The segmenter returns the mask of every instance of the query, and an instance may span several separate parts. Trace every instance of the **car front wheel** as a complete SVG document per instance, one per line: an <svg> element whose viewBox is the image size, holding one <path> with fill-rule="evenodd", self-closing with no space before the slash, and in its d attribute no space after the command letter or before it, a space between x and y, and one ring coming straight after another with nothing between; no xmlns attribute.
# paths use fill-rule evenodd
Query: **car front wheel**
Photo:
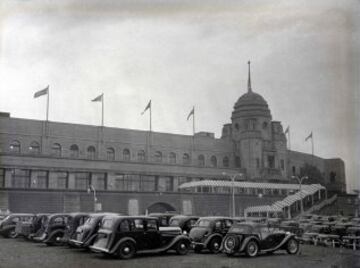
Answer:
<svg viewBox="0 0 360 268"><path fill-rule="evenodd" d="M296 254L299 250L299 242L293 238L291 238L287 243L286 250L288 253L289 254Z"/></svg>
<svg viewBox="0 0 360 268"><path fill-rule="evenodd" d="M121 243L118 249L118 256L122 259L128 259L132 258L135 254L135 250L136 251L134 243L130 241L126 241L126 242Z"/></svg>
<svg viewBox="0 0 360 268"><path fill-rule="evenodd" d="M180 255L186 255L188 252L188 244L184 241L180 240L182 241L177 242L176 247L176 253Z"/></svg>
<svg viewBox="0 0 360 268"><path fill-rule="evenodd" d="M212 254L213 253L218 253L220 250L221 243L221 239L218 237L216 237L212 239L209 243L208 247Z"/></svg>
<svg viewBox="0 0 360 268"><path fill-rule="evenodd" d="M258 243L256 242L257 241L251 240L247 243L245 252L248 257L254 257L258 254L259 248Z"/></svg>

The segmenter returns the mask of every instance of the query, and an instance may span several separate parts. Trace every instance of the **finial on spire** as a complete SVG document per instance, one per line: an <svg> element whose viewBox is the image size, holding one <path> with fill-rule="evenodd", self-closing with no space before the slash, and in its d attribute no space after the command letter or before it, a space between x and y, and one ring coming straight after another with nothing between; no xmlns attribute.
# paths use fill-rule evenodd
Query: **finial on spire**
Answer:
<svg viewBox="0 0 360 268"><path fill-rule="evenodd" d="M252 92L251 83L251 78L250 65L251 63L249 59L248 64L248 92Z"/></svg>

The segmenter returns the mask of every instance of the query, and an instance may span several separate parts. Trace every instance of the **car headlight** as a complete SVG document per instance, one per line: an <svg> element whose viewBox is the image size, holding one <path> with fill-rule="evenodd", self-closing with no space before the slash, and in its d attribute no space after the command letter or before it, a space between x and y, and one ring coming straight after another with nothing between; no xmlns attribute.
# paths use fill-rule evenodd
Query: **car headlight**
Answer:
<svg viewBox="0 0 360 268"><path fill-rule="evenodd" d="M186 230L185 229L182 233L185 235L187 235L188 234Z"/></svg>

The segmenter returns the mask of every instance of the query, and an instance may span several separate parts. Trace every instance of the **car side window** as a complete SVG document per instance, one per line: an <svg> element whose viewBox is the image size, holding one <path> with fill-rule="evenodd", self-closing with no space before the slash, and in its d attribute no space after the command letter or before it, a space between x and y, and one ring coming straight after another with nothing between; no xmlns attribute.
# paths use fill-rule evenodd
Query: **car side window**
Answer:
<svg viewBox="0 0 360 268"><path fill-rule="evenodd" d="M167 221L166 217L162 217L160 218L161 224L162 226L166 226L167 225Z"/></svg>
<svg viewBox="0 0 360 268"><path fill-rule="evenodd" d="M150 231L157 230L157 224L156 220L147 220L147 230Z"/></svg>
<svg viewBox="0 0 360 268"><path fill-rule="evenodd" d="M134 225L135 229L133 230L138 231L143 231L144 229L144 221L141 219L135 219L134 221Z"/></svg>
<svg viewBox="0 0 360 268"><path fill-rule="evenodd" d="M230 220L226 219L225 222L225 226L226 228L230 228L232 226L233 222Z"/></svg>
<svg viewBox="0 0 360 268"><path fill-rule="evenodd" d="M127 220L123 220L120 224L119 227L119 231L122 232L129 232L130 230L130 225L128 221Z"/></svg>
<svg viewBox="0 0 360 268"><path fill-rule="evenodd" d="M219 220L220 221L216 221L215 224L215 229L220 229L221 227L221 221Z"/></svg>
<svg viewBox="0 0 360 268"><path fill-rule="evenodd" d="M56 218L55 218L53 222L55 223L53 224L60 224L64 223L64 219L62 217L58 217Z"/></svg>
<svg viewBox="0 0 360 268"><path fill-rule="evenodd" d="M196 224L197 220L195 219L193 219L189 221L190 226L192 226Z"/></svg>

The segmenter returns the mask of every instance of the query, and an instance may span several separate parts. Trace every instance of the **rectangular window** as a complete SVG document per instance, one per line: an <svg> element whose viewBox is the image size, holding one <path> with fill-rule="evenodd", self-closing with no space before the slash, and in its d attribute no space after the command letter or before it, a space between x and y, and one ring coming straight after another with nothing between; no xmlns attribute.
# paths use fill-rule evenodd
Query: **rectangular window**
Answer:
<svg viewBox="0 0 360 268"><path fill-rule="evenodd" d="M31 172L30 170L18 169L14 169L12 172L12 187L17 188L30 188L31 176Z"/></svg>
<svg viewBox="0 0 360 268"><path fill-rule="evenodd" d="M141 176L141 191L155 191L155 176Z"/></svg>
<svg viewBox="0 0 360 268"><path fill-rule="evenodd" d="M75 189L80 189L84 190L88 189L88 188L90 184L90 173L86 172L78 172L80 173L75 173Z"/></svg>
<svg viewBox="0 0 360 268"><path fill-rule="evenodd" d="M173 188L172 177L167 177L159 176L158 183L158 189L156 189L160 192L166 192L173 191Z"/></svg>
<svg viewBox="0 0 360 268"><path fill-rule="evenodd" d="M106 173L98 173L93 175L94 181L92 183L96 190L106 190L107 184L107 182Z"/></svg>
<svg viewBox="0 0 360 268"><path fill-rule="evenodd" d="M137 175L117 174L115 180L115 188L116 190L125 191L140 191L140 177L141 176Z"/></svg>
<svg viewBox="0 0 360 268"><path fill-rule="evenodd" d="M0 188L3 188L5 185L5 169L0 169Z"/></svg>
<svg viewBox="0 0 360 268"><path fill-rule="evenodd" d="M283 159L280 160L280 165L282 170L285 170L285 164Z"/></svg>
<svg viewBox="0 0 360 268"><path fill-rule="evenodd" d="M48 171L36 171L37 175L36 184L36 188L39 188L44 189L48 188Z"/></svg>
<svg viewBox="0 0 360 268"><path fill-rule="evenodd" d="M67 189L68 187L68 172L54 172L53 175L53 177L55 181L55 185L56 189Z"/></svg>
<svg viewBox="0 0 360 268"><path fill-rule="evenodd" d="M274 156L268 156L268 167L271 168L275 168L275 163Z"/></svg>
<svg viewBox="0 0 360 268"><path fill-rule="evenodd" d="M186 177L175 177L173 182L174 190L175 191L182 191L186 189L179 189L179 185L180 186L183 184L188 182L188 178Z"/></svg>
<svg viewBox="0 0 360 268"><path fill-rule="evenodd" d="M256 167L259 168L260 168L260 159L258 158L256 158Z"/></svg>

